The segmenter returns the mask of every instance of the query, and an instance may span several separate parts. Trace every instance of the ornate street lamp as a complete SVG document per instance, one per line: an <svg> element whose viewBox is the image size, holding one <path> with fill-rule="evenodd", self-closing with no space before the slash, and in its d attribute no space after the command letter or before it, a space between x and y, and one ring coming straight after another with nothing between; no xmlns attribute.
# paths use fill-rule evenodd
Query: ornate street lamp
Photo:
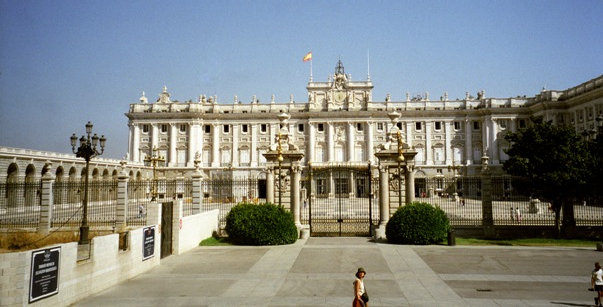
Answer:
<svg viewBox="0 0 603 307"><path fill-rule="evenodd" d="M279 132L276 138L277 144L277 155L278 165L279 173L278 171L279 193L279 206L283 205L282 204L282 196L281 198L282 192L282 173L281 175L282 169L282 163L284 160L282 148L281 141L283 138L279 130Z"/></svg>
<svg viewBox="0 0 603 307"><path fill-rule="evenodd" d="M152 195L151 201L155 201L157 197L157 189L158 181L156 173L156 169L158 164L158 162L165 162L165 158L162 156L157 155L158 150L155 146L152 150L152 153L150 157L146 157L144 161L144 162L149 163L150 163L153 169L153 178L151 190L151 197ZM196 165L197 168L197 161L195 161Z"/></svg>
<svg viewBox="0 0 603 307"><path fill-rule="evenodd" d="M88 236L89 232L89 227L87 221L88 195L88 188L89 162L91 158L101 155L104 151L106 139L103 134L100 138L95 134L91 137L93 125L89 120L86 126L86 136L82 136L79 140L80 144L76 151L78 137L74 133L70 138L73 153L75 153L77 157L84 158L86 162L85 171L85 181L83 205L83 212L82 223L80 229L80 238L78 244L88 244L89 242ZM100 141L100 151L97 150L97 146Z"/></svg>

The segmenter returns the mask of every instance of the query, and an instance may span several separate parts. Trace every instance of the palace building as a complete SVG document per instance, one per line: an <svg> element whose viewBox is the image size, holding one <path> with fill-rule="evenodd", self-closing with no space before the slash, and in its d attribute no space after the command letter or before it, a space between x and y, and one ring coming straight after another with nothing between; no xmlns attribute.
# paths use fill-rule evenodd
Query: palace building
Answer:
<svg viewBox="0 0 603 307"><path fill-rule="evenodd" d="M416 151L416 178L436 176L473 175L479 172L482 156L489 156L488 162L494 172L502 173L502 163L508 158L504 150L510 146L504 139L505 133L525 127L532 115L541 116L558 124L572 125L587 137L596 127L603 111L603 75L566 90L543 90L532 97L493 98L480 91L474 96L467 93L464 99L451 100L446 93L434 100L428 93L412 98L408 93L403 101L394 101L389 94L382 100L376 100L372 93L373 84L369 77L362 81L354 81L345 73L343 64L339 60L333 74L324 82L309 81L306 86L308 100L297 103L291 96L289 101L277 102L273 96L270 102L261 104L255 96L246 104L234 96L234 103L218 103L217 97L201 95L196 101L172 101L165 86L155 103L150 103L144 93L138 102L131 104L127 115L129 122L129 161L141 162L155 153L165 158L164 173L168 176L184 176L194 169L196 160L205 176L228 172L233 174L262 177L267 163L264 155L274 143L280 128L278 115L285 112L291 118L286 122L290 143L305 154L300 165L325 166L332 164L358 165L378 162L374 154L387 142L387 132L396 125L405 143Z"/></svg>

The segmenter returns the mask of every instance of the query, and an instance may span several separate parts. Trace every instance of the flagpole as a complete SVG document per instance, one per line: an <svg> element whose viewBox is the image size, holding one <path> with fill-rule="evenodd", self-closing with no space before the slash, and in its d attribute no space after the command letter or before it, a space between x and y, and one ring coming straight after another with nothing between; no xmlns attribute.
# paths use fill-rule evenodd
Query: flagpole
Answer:
<svg viewBox="0 0 603 307"><path fill-rule="evenodd" d="M312 59L310 59L310 80L308 81L312 82L313 81L312 68Z"/></svg>

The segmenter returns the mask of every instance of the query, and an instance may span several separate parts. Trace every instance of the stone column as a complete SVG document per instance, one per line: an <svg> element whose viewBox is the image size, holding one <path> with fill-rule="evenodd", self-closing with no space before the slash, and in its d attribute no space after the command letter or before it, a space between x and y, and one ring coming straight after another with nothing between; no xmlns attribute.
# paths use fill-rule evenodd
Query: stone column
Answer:
<svg viewBox="0 0 603 307"><path fill-rule="evenodd" d="M472 165L473 160L472 135L472 131L471 122L468 118L465 121L465 155L466 165Z"/></svg>
<svg viewBox="0 0 603 307"><path fill-rule="evenodd" d="M132 142L130 159L131 161L140 162L140 149L139 151L140 145L140 128L138 124L131 123L131 131L132 135L131 138Z"/></svg>
<svg viewBox="0 0 603 307"><path fill-rule="evenodd" d="M332 123L327 123L327 130L328 128L327 135L327 161L330 162L334 161L334 127Z"/></svg>
<svg viewBox="0 0 603 307"><path fill-rule="evenodd" d="M268 169L267 167L266 186L266 202L274 204L274 176L274 171L273 167L269 167Z"/></svg>
<svg viewBox="0 0 603 307"><path fill-rule="evenodd" d="M251 164L249 164L253 167L257 167L258 165L257 139L257 124L251 124L251 152L250 151L251 159Z"/></svg>
<svg viewBox="0 0 603 307"><path fill-rule="evenodd" d="M428 165L433 165L433 153L432 142L431 127L432 123L426 121L425 124L425 132L426 138L425 147L425 153L426 159L425 164Z"/></svg>
<svg viewBox="0 0 603 307"><path fill-rule="evenodd" d="M219 125L214 123L211 127L212 129L212 159L211 166L214 167L219 167L220 165L220 159L219 148L220 144L219 137Z"/></svg>
<svg viewBox="0 0 603 307"><path fill-rule="evenodd" d="M405 170L405 177L406 191L405 204L409 204L415 201L415 193L414 166L412 165L406 165Z"/></svg>
<svg viewBox="0 0 603 307"><path fill-rule="evenodd" d="M490 129L489 124L490 120L491 119L487 118L481 123L482 141L482 155L485 156L489 156L489 158L491 158L489 155L490 151ZM483 160L482 158L482 162L483 164Z"/></svg>
<svg viewBox="0 0 603 307"><path fill-rule="evenodd" d="M199 137L200 133L199 134L200 127L201 127L199 123L192 123L189 127L188 153L188 156L186 166L190 167L194 166L195 157L197 153L201 154L203 146L203 136ZM208 161L203 161L206 162Z"/></svg>
<svg viewBox="0 0 603 307"><path fill-rule="evenodd" d="M203 179L201 171L198 168L192 175L192 196L193 214L197 214L201 212L201 208L203 199L202 182Z"/></svg>
<svg viewBox="0 0 603 307"><path fill-rule="evenodd" d="M315 158L314 155L315 143L315 128L314 124L309 122L308 124L309 130L309 136L307 152L307 163L314 162Z"/></svg>
<svg viewBox="0 0 603 307"><path fill-rule="evenodd" d="M379 241L386 240L386 235L385 230L387 223L389 220L389 167L382 165L378 165L379 173L379 206L380 218L378 227L375 230L375 239Z"/></svg>
<svg viewBox="0 0 603 307"><path fill-rule="evenodd" d="M129 203L128 194L128 185L129 177L127 173L123 167L118 176L117 196L116 215L116 229L120 232L124 231L127 227L128 207L128 201Z"/></svg>
<svg viewBox="0 0 603 307"><path fill-rule="evenodd" d="M413 129L412 124L414 123L410 122L406 122L406 142L411 148L412 146L412 133Z"/></svg>
<svg viewBox="0 0 603 307"><path fill-rule="evenodd" d="M492 164L496 164L495 165L499 164L499 156L497 140L497 131L498 121L492 119L489 121L491 126L490 129L490 151L489 156L490 156L492 160Z"/></svg>
<svg viewBox="0 0 603 307"><path fill-rule="evenodd" d="M450 121L445 121L444 123L445 135L445 160L446 165L451 165L454 159L453 156L453 152L451 146L451 126L452 126Z"/></svg>
<svg viewBox="0 0 603 307"><path fill-rule="evenodd" d="M158 140L159 142L158 134L158 130L157 123L153 123L152 125L151 123L152 128L151 143L151 151L150 155L152 155L152 149L158 147Z"/></svg>
<svg viewBox="0 0 603 307"><path fill-rule="evenodd" d="M169 126L170 130L169 145L169 157L166 157L168 161L168 166L175 166L177 161L177 143L178 125L174 123L170 123Z"/></svg>
<svg viewBox="0 0 603 307"><path fill-rule="evenodd" d="M348 122L347 125L347 161L354 161L354 150L355 138L354 123Z"/></svg>
<svg viewBox="0 0 603 307"><path fill-rule="evenodd" d="M232 127L232 147L231 152L232 150L231 159L231 164L234 168L235 167L239 166L239 126L238 124L233 124Z"/></svg>
<svg viewBox="0 0 603 307"><path fill-rule="evenodd" d="M367 122L366 125L367 126L366 137L366 158L368 161L372 161L374 156L374 152L373 133L373 123L371 122Z"/></svg>
<svg viewBox="0 0 603 307"><path fill-rule="evenodd" d="M52 221L53 209L54 202L53 191L53 185L55 181L55 177L49 170L42 178L42 186L40 204L40 214L37 232L41 234L45 235L49 233Z"/></svg>
<svg viewBox="0 0 603 307"><path fill-rule="evenodd" d="M290 195L292 212L294 216L294 223L299 231L302 227L301 220L300 197L301 172L301 166L295 165L291 167L292 176L291 187L291 193Z"/></svg>

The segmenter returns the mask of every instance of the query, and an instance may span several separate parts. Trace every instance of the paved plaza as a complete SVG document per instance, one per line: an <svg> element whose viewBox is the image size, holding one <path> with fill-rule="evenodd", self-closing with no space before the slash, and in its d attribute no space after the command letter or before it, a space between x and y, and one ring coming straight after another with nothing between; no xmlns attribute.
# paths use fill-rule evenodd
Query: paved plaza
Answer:
<svg viewBox="0 0 603 307"><path fill-rule="evenodd" d="M365 281L371 307L382 306L592 306L594 294L586 289L590 287L589 275L595 261L603 261L603 254L594 248L538 247L517 247L409 246L372 243L368 238L309 238L288 246L260 247L233 246L217 247L198 247L182 255L164 258L159 267L80 302L76 306L350 306L352 302L354 273L361 265L368 272Z"/></svg>

